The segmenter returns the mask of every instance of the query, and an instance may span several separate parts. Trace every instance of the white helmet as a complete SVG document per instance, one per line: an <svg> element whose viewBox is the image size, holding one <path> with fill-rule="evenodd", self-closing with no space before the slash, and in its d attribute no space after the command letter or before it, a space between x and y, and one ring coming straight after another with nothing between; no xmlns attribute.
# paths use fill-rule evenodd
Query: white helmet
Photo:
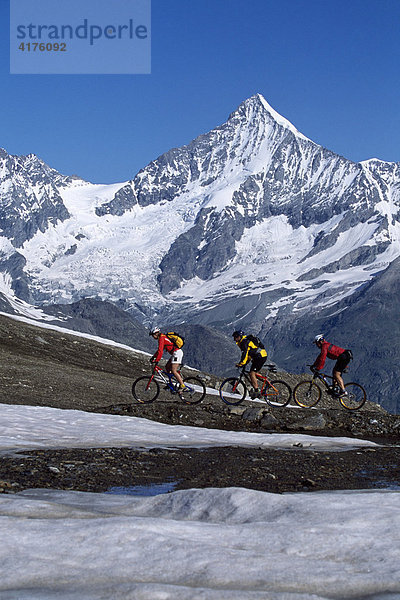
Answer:
<svg viewBox="0 0 400 600"><path fill-rule="evenodd" d="M318 334L314 339L314 343L317 343L323 340L324 340L324 335L320 334Z"/></svg>
<svg viewBox="0 0 400 600"><path fill-rule="evenodd" d="M156 326L154 327L149 331L149 335L153 335L160 332L160 328Z"/></svg>

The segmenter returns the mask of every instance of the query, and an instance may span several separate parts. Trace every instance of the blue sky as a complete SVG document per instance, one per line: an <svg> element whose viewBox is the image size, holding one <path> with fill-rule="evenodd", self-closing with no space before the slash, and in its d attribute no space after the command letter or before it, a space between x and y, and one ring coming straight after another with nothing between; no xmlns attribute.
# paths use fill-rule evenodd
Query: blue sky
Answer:
<svg viewBox="0 0 400 600"><path fill-rule="evenodd" d="M400 1L394 0L152 0L152 73L148 75L9 75L9 1L0 0L1 33L0 74L0 104L1 112L0 145L13 154L35 153L51 166L66 174L76 174L95 183L119 182L132 178L139 169L170 148L180 146L223 122L241 102L259 91L274 108L312 140L354 161L375 157L390 161L400 161Z"/></svg>

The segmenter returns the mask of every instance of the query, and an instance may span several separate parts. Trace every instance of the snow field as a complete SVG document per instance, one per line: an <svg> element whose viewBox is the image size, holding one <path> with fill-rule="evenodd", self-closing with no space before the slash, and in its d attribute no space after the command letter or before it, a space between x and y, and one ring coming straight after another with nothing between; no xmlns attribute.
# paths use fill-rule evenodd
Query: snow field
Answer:
<svg viewBox="0 0 400 600"><path fill-rule="evenodd" d="M14 496L2 496L0 500L2 530L8 542L0 548L1 598L36 599L46 600L58 598L72 600L80 598L207 600L231 598L252 599L306 600L360 598L396 598L400 592L398 569L400 557L400 495L395 492L333 492L277 495L238 488L189 490L149 498L41 490L29 490Z"/></svg>
<svg viewBox="0 0 400 600"><path fill-rule="evenodd" d="M395 491L320 492L278 495L240 488L186 490L150 497L33 489L15 494L0 495L0 527L3 543L0 547L0 600L343 600L370 596L375 600L386 600L400 597L398 566L400 559L400 494ZM116 446L155 447L198 447L231 445L290 448L297 444L322 451L376 445L371 442L346 438L328 438L299 435L241 433L162 424L144 419L41 407L4 405L0 407L0 448L3 452L34 448Z"/></svg>
<svg viewBox="0 0 400 600"><path fill-rule="evenodd" d="M199 447L232 446L279 448L290 448L299 443L304 447L316 450L337 450L358 447L377 446L373 442L350 438L337 438L296 434L267 434L236 432L177 425L173 426L141 418L124 416L95 414L76 410L64 410L46 407L28 406L17 406L0 404L0 450L51 448L114 447Z"/></svg>

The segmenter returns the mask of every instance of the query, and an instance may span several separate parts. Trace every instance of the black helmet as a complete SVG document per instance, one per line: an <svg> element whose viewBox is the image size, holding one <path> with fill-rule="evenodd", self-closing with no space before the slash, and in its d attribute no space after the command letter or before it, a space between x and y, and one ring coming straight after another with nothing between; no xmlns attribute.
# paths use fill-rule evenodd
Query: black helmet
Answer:
<svg viewBox="0 0 400 600"><path fill-rule="evenodd" d="M239 337L241 338L245 335L244 331L240 330L238 330L233 332L232 337L235 338Z"/></svg>

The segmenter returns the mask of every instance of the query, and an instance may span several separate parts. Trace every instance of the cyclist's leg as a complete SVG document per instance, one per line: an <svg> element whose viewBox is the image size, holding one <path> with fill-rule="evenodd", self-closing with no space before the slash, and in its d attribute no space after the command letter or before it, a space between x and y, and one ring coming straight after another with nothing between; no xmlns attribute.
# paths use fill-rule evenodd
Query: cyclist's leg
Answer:
<svg viewBox="0 0 400 600"><path fill-rule="evenodd" d="M255 393L256 395L259 391L258 386L258 381L256 375L257 372L259 372L266 361L267 357L257 355L253 358L252 363L250 369L249 375L251 383L253 387Z"/></svg>
<svg viewBox="0 0 400 600"><path fill-rule="evenodd" d="M341 371L336 370L336 365L332 372L333 380L333 384L340 388L340 393L344 393L344 384L343 379L341 375Z"/></svg>
<svg viewBox="0 0 400 600"><path fill-rule="evenodd" d="M170 374L173 374L171 361L171 357L167 362L165 366L165 371ZM169 383L167 384L167 388L170 388L172 383L173 383L170 377L169 379Z"/></svg>
<svg viewBox="0 0 400 600"><path fill-rule="evenodd" d="M341 393L345 393L345 389L342 374L345 369L348 365L350 361L350 357L348 355L347 350L339 356L333 369L333 374L332 372L334 384L337 383L341 391Z"/></svg>
<svg viewBox="0 0 400 600"><path fill-rule="evenodd" d="M173 353L168 363L170 364L170 371L174 376L182 388L184 384L182 377L179 372L179 369L183 361L183 351L180 349L176 349Z"/></svg>

